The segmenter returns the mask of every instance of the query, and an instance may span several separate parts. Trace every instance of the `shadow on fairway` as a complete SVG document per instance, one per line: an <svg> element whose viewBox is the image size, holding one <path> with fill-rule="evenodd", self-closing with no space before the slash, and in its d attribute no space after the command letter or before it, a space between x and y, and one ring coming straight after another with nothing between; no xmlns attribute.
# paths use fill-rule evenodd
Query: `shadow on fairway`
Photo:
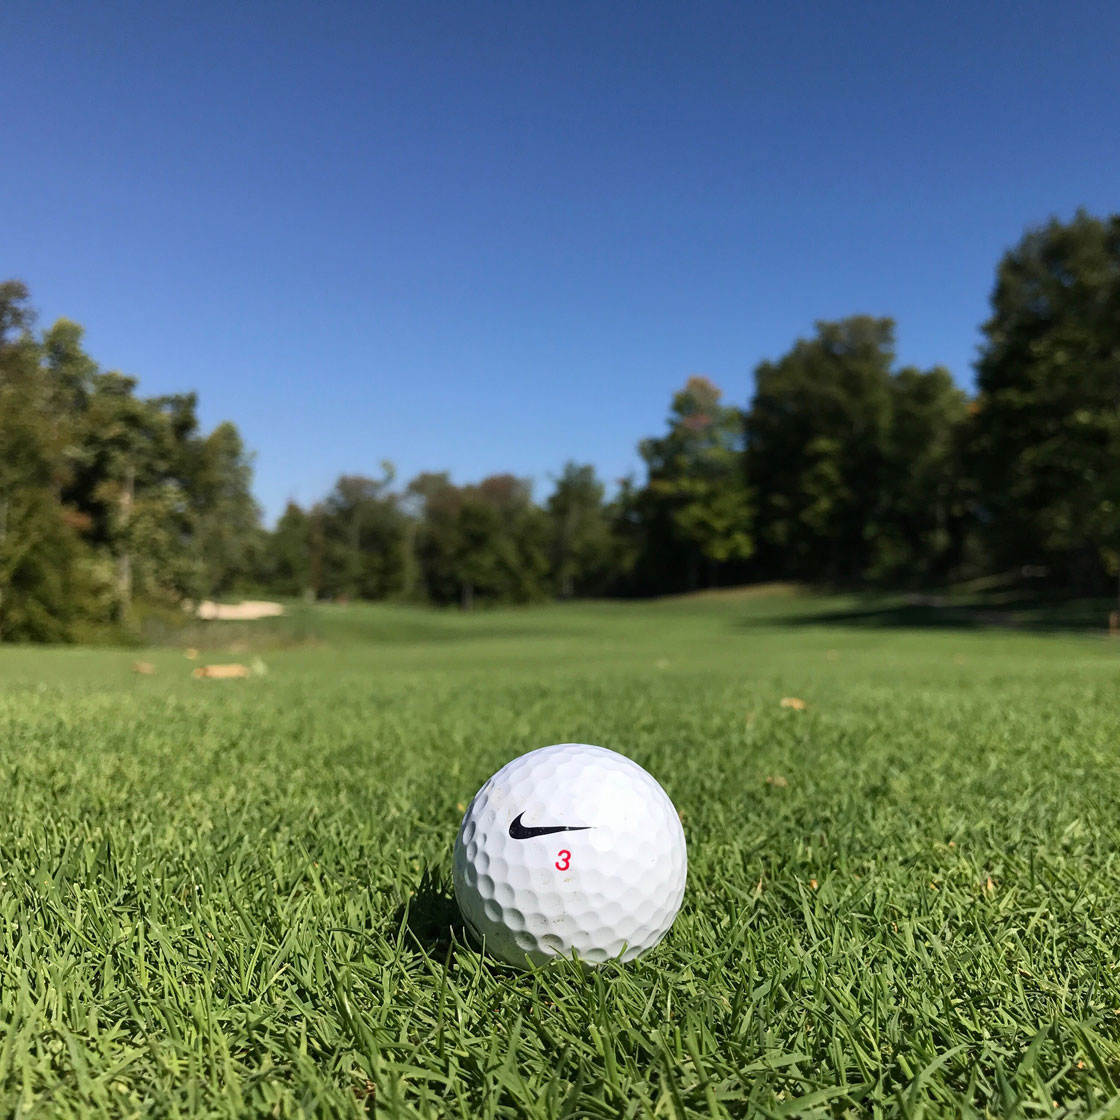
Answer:
<svg viewBox="0 0 1120 1120"><path fill-rule="evenodd" d="M871 628L956 629L1004 628L1032 631L1106 631L1110 611L1116 608L1115 600L1093 599L1050 601L1025 596L956 600L946 596L916 594L904 596L871 595L854 598L841 607L833 601L814 610L811 603L802 600L798 610L780 615L742 619L740 625L746 628L777 625L796 626L846 626Z"/></svg>
<svg viewBox="0 0 1120 1120"><path fill-rule="evenodd" d="M460 914L449 884L443 874L428 867L424 871L419 882L407 901L396 909L392 918L393 928L399 930L403 925L407 932L404 942L405 948L414 948L418 944L430 956L442 959L451 951L463 947L465 939Z"/></svg>

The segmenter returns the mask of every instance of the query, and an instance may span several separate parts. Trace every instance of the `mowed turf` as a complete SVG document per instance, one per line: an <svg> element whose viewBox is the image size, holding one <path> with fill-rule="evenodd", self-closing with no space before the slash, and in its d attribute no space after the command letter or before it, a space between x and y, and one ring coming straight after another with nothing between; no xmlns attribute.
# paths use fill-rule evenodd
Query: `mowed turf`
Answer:
<svg viewBox="0 0 1120 1120"><path fill-rule="evenodd" d="M1120 643L1089 635L821 626L805 621L823 605L792 597L718 596L651 604L552 607L461 616L383 607L320 608L261 631L266 674L230 681L193 680L183 651L0 648L0 1115L513 1117L1114 1116L1120 1108ZM523 974L488 962L462 943L449 887L451 847L463 808L485 777L519 752L569 739L602 744L630 755L660 779L682 814L691 858L685 905L666 941L642 961L585 975L566 963ZM199 661L251 660L210 650ZM131 671L138 656L154 664L152 676ZM285 625L302 643L284 647Z"/></svg>

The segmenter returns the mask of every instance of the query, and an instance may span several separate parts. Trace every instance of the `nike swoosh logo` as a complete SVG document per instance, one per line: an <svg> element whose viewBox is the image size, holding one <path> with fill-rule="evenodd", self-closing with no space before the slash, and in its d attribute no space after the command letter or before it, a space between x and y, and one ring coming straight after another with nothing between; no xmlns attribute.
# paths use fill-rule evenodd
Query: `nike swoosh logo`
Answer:
<svg viewBox="0 0 1120 1120"><path fill-rule="evenodd" d="M524 814L520 813L511 823L509 827L509 836L514 839L521 840L568 831L577 831L588 830L594 826L569 826L565 825L551 826L526 826L521 823Z"/></svg>

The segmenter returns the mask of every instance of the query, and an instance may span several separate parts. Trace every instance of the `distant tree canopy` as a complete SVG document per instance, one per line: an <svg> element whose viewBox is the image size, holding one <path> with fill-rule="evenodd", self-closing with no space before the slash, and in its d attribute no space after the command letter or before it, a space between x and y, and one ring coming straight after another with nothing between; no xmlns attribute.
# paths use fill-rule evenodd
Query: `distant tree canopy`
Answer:
<svg viewBox="0 0 1120 1120"><path fill-rule="evenodd" d="M461 606L580 596L658 594L768 577L846 585L926 586L961 577L1031 568L1071 591L1098 591L1120 576L1120 218L1082 214L1030 230L1000 261L972 400L945 370L895 366L893 320L862 315L816 325L815 333L755 369L753 398L741 409L707 378L693 375L670 401L664 430L639 442L645 477L619 480L612 493L590 464L567 462L539 503L528 480L501 473L467 485L430 471L400 485L389 462L375 476L345 475L309 509L290 502L272 531L263 530L251 489L251 460L233 423L201 433L193 394L143 398L134 379L99 367L83 348L82 327L65 319L37 334L27 290L18 280L0 284L0 640L68 640L100 625L129 629L137 604L174 603L249 590L326 599L395 599Z"/></svg>
<svg viewBox="0 0 1120 1120"><path fill-rule="evenodd" d="M689 589L712 583L720 565L748 559L754 551L752 501L742 462L744 443L743 414L739 409L721 404L722 392L706 378L695 376L673 397L665 435L644 439L638 447L648 472L645 502L651 530L661 537L661 547L677 561L677 584Z"/></svg>
<svg viewBox="0 0 1120 1120"><path fill-rule="evenodd" d="M592 466L569 461L565 466L546 505L547 525L552 570L556 593L562 598L603 594L610 589L620 568L620 549L613 532L611 507L605 503L605 488Z"/></svg>
<svg viewBox="0 0 1120 1120"><path fill-rule="evenodd" d="M746 475L756 491L761 570L776 574L849 583L866 578L903 582L947 575L959 550L958 521L966 515L958 459L960 430L967 418L967 400L943 368L923 372L909 367L894 372L894 322L861 316L834 323L818 323L816 338L797 342L789 354L775 362L763 362L756 371L756 392L747 417Z"/></svg>
<svg viewBox="0 0 1120 1120"><path fill-rule="evenodd" d="M194 395L148 398L137 396L135 379L100 369L82 347L82 327L63 319L36 336L26 288L16 281L0 285L0 639L66 640L84 625L114 621L127 627L136 599L170 603L225 591L254 579L261 540L257 508L250 492L251 470L236 427L224 423L208 436L199 433Z"/></svg>
<svg viewBox="0 0 1120 1120"><path fill-rule="evenodd" d="M985 544L998 564L1038 563L1049 566L1058 579L1080 586L1092 585L1102 567L1115 574L1120 560L1120 215L1101 221L1080 211L1068 225L1053 221L1029 233L1000 262L977 373L977 396L972 451Z"/></svg>

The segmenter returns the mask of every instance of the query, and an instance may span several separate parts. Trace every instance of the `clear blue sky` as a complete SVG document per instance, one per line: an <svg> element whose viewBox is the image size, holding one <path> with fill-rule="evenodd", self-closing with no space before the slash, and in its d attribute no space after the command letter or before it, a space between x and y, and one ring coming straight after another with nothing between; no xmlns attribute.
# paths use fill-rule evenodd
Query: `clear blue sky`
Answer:
<svg viewBox="0 0 1120 1120"><path fill-rule="evenodd" d="M405 479L421 469L447 469L461 482L504 469L536 478L538 497L567 457L593 462L609 481L637 469L636 440L661 429L671 393L694 371L709 375L736 404L748 401L757 361L781 354L818 319L864 312L896 317L901 362L946 365L967 386L998 256L1031 224L1084 207L1101 214L1120 209L1120 12L1115 4L755 3L63 3L9 0L0 9L0 276L26 279L45 322L64 314L86 325L89 350L101 364L137 375L145 393L198 390L205 425L233 418L256 454L257 493L271 518L289 497L311 502L342 472L374 473L387 457Z"/></svg>

